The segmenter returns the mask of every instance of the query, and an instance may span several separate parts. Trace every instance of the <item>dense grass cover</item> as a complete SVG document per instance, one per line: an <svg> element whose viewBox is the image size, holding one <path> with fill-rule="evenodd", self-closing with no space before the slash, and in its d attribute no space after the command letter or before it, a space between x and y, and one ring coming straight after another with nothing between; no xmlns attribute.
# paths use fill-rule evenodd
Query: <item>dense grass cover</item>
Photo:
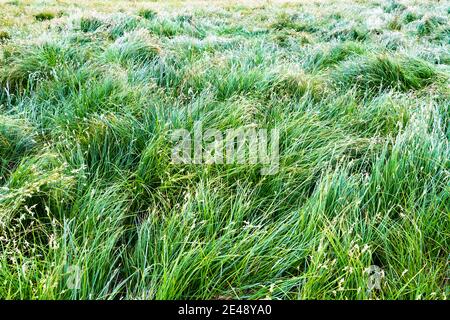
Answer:
<svg viewBox="0 0 450 320"><path fill-rule="evenodd" d="M221 299L447 299L448 292L450 234L449 134L450 8L447 1L364 1L220 2L68 1L0 1L0 299ZM252 125L280 130L280 164L278 174L262 176L259 165L172 165L170 133L177 128L191 129L198 119L207 127L223 130ZM381 287L370 290L370 266L381 268Z"/></svg>

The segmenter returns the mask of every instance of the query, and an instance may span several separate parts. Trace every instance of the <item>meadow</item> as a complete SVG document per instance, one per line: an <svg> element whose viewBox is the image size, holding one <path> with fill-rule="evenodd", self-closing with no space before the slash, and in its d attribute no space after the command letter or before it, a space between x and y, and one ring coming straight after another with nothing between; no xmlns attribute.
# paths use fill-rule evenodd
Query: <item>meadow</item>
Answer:
<svg viewBox="0 0 450 320"><path fill-rule="evenodd" d="M449 293L450 219L449 107L450 103L450 5L449 1L393 0L242 1L0 0L0 299L446 299ZM179 128L192 129L196 121L223 131L235 127L256 126L280 131L278 173L262 176L259 164L172 164L170 133ZM370 286L376 276L378 286Z"/></svg>

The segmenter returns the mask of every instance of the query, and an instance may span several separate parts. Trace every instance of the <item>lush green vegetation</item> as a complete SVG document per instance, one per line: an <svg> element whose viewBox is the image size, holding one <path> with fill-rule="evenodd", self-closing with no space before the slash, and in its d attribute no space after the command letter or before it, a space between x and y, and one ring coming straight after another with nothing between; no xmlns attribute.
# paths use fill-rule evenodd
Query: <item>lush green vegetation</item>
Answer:
<svg viewBox="0 0 450 320"><path fill-rule="evenodd" d="M83 1L17 1L0 1L0 299L231 299L447 299L448 289L450 189L449 178L449 135L450 7L447 1L383 1L217 2L209 5L205 2ZM178 128L191 128L196 121L221 130L248 125L280 129L280 166L278 174L262 176L258 165L171 165L171 149L170 132ZM368 291L369 266L382 267L381 288ZM79 279L79 288L68 285Z"/></svg>

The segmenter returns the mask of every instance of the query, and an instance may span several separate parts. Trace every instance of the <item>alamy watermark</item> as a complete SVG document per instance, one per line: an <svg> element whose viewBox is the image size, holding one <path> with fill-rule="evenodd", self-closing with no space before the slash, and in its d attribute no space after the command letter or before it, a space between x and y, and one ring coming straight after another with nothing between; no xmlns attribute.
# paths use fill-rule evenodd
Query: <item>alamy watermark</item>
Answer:
<svg viewBox="0 0 450 320"><path fill-rule="evenodd" d="M67 271L68 277L66 283L66 284L69 289L76 290L80 289L81 285L81 271L80 267L75 265L70 265Z"/></svg>
<svg viewBox="0 0 450 320"><path fill-rule="evenodd" d="M204 129L201 120L194 123L193 133L186 129L177 129L172 132L171 139L174 144L171 157L173 164L262 164L261 175L272 175L277 173L279 169L279 130L275 128L270 130L253 126L241 127L230 129L223 131L213 128Z"/></svg>
<svg viewBox="0 0 450 320"><path fill-rule="evenodd" d="M381 290L382 281L385 275L383 269L376 265L370 265L365 271L368 275L368 286L367 291L369 295L372 295L374 290Z"/></svg>

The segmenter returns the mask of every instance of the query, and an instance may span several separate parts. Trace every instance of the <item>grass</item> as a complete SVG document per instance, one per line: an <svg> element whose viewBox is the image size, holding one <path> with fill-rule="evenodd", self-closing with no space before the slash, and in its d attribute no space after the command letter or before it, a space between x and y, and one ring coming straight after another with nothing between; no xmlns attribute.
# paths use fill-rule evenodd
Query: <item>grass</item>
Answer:
<svg viewBox="0 0 450 320"><path fill-rule="evenodd" d="M54 1L21 1L0 2L0 243L0 299L448 299L448 282L450 190L449 185L449 74L448 9L444 2L414 1L336 1L262 2L219 1L214 8L202 2ZM172 165L170 133L179 128L191 129L201 119L204 128L227 129L253 125L280 130L280 170L274 175L260 175L260 165ZM369 291L371 265L383 269L380 287Z"/></svg>
<svg viewBox="0 0 450 320"><path fill-rule="evenodd" d="M0 31L0 43L1 43L5 42L11 38L8 32L4 31Z"/></svg>
<svg viewBox="0 0 450 320"><path fill-rule="evenodd" d="M55 18L55 14L53 12L49 12L43 11L45 12L36 13L38 14L34 15L35 19L39 21L50 20L54 19Z"/></svg>
<svg viewBox="0 0 450 320"><path fill-rule="evenodd" d="M345 64L335 72L335 82L347 89L350 86L354 86L357 90L369 95L374 94L378 94L383 91L389 90L408 91L413 89L418 90L446 79L444 75L438 73L432 65L421 60L408 57L393 57L382 54L371 57L365 57L358 61Z"/></svg>

